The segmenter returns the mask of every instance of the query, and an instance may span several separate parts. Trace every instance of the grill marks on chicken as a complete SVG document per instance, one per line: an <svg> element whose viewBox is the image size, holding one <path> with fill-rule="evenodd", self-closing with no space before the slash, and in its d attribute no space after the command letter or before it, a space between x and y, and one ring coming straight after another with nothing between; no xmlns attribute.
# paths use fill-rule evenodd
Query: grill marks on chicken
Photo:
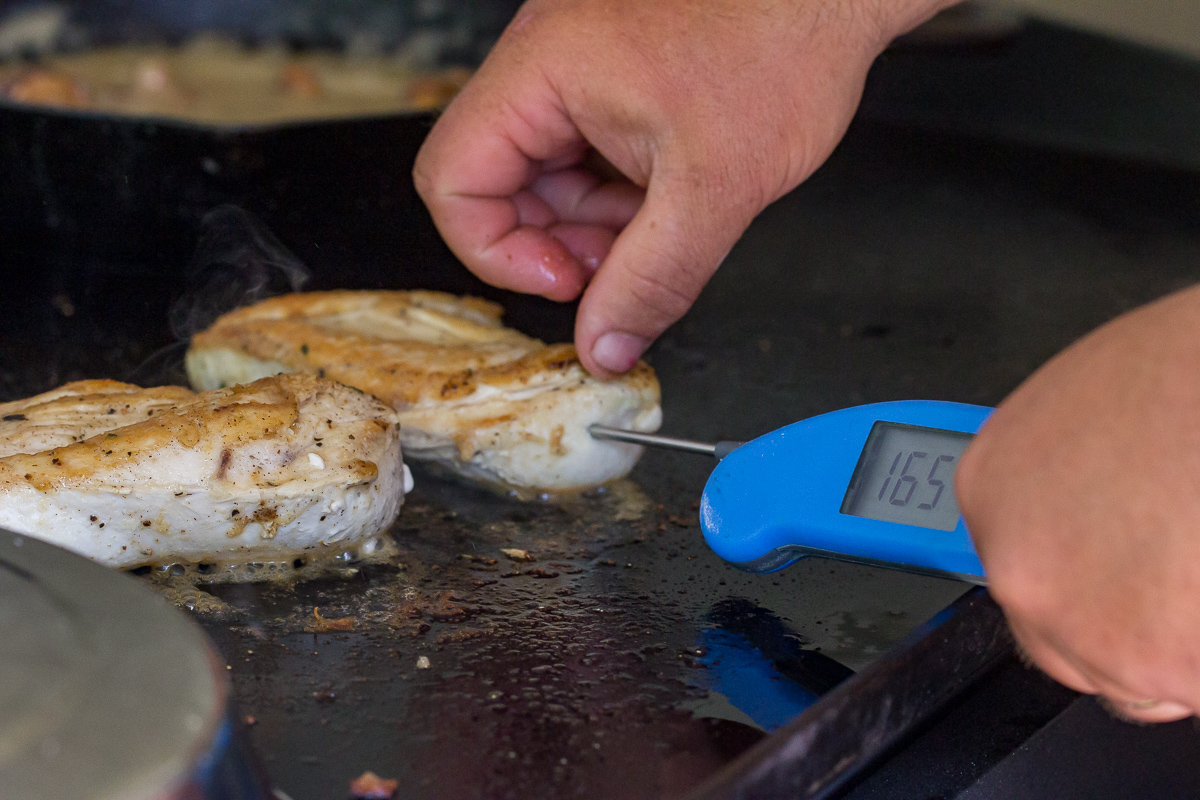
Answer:
<svg viewBox="0 0 1200 800"><path fill-rule="evenodd" d="M0 458L17 453L35 453L83 441L93 435L145 420L193 398L195 393L181 387L163 387L147 390L134 385L108 380L85 380L71 383L32 398L0 404Z"/></svg>
<svg viewBox="0 0 1200 800"><path fill-rule="evenodd" d="M370 539L387 529L398 514L406 484L396 416L388 406L356 390L309 375L286 375L198 395L175 386L146 389L110 381L82 381L30 399L0 405L0 526L69 548L108 565L123 567L178 561L232 561L273 560Z"/></svg>
<svg viewBox="0 0 1200 800"><path fill-rule="evenodd" d="M333 378L383 399L398 411L406 456L435 462L476 481L529 491L565 491L592 487L627 474L641 454L640 447L591 439L586 427L598 423L644 431L656 431L661 421L659 385L651 367L640 361L629 374L615 381L601 381L586 373L571 345L548 345L501 325L501 306L479 299L425 291L336 291L280 296L228 313L193 339L186 363L191 384L204 390L279 373L300 372Z"/></svg>

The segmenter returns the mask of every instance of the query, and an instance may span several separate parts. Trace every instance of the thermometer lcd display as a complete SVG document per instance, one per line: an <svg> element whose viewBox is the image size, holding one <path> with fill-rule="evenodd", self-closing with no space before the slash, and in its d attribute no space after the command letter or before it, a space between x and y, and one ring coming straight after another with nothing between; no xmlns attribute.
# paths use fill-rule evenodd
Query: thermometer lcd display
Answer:
<svg viewBox="0 0 1200 800"><path fill-rule="evenodd" d="M959 459L974 435L967 433L879 421L873 426L856 466L840 510L844 514L952 532L957 526L960 514L953 491L953 477Z"/></svg>

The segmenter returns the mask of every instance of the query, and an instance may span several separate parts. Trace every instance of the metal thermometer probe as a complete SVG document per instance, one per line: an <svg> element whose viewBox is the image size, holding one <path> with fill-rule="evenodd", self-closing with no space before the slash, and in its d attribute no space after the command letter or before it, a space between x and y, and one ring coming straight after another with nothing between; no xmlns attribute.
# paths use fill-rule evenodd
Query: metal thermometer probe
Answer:
<svg viewBox="0 0 1200 800"><path fill-rule="evenodd" d="M594 424L587 429L594 439L609 440L641 445L658 447L711 456L719 460L744 443L735 441L720 441L715 444L631 431Z"/></svg>

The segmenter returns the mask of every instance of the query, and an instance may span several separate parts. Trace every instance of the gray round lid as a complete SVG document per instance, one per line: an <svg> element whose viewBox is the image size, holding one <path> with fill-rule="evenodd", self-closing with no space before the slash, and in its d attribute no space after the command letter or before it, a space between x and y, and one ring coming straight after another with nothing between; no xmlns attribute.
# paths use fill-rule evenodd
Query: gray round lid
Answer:
<svg viewBox="0 0 1200 800"><path fill-rule="evenodd" d="M219 734L225 717L228 694L226 673L197 626L133 578L36 539L0 530L0 797L4 800L87 800L109 798L157 800L173 796L187 783Z"/></svg>

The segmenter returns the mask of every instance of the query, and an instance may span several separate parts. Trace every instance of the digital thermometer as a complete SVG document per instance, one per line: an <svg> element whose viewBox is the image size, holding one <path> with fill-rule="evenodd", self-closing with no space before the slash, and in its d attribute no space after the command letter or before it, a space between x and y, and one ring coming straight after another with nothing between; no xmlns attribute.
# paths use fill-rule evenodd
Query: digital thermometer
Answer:
<svg viewBox="0 0 1200 800"><path fill-rule="evenodd" d="M811 555L955 578L979 584L985 583L984 573L955 500L952 480L962 453L993 409L944 401L898 401L847 408L797 422L746 443L701 444L592 426L592 436L706 452L722 459L707 481L701 500L700 519L705 541L720 557L749 572L771 572Z"/></svg>

